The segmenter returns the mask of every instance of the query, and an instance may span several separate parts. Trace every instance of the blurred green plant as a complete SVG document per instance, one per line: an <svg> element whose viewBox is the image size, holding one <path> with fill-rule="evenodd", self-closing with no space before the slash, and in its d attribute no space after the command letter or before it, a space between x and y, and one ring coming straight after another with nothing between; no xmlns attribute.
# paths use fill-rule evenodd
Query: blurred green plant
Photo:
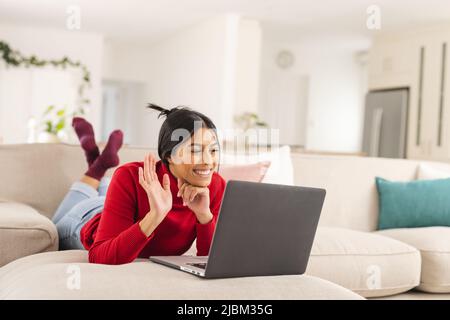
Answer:
<svg viewBox="0 0 450 320"><path fill-rule="evenodd" d="M67 116L65 108L60 109L56 109L54 105L50 105L44 112L43 115L43 119L41 124L45 132L56 135L61 131L65 129Z"/></svg>
<svg viewBox="0 0 450 320"><path fill-rule="evenodd" d="M244 113L237 115L234 117L235 123L245 131L249 130L250 129L261 127L268 127L268 125L265 121L261 120L259 116L255 113L249 112L244 112Z"/></svg>
<svg viewBox="0 0 450 320"><path fill-rule="evenodd" d="M42 116L43 118L41 122L41 130L57 136L59 132L63 131L66 127L67 121L77 114L75 113L68 114L66 108L62 108L58 109L53 105L47 107L44 112Z"/></svg>

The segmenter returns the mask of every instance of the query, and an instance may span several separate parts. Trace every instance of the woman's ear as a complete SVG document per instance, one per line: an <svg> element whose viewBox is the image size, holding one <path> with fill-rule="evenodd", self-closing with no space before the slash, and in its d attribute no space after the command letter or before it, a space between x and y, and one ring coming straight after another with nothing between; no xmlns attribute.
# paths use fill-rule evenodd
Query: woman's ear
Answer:
<svg viewBox="0 0 450 320"><path fill-rule="evenodd" d="M184 159L183 158L184 151L182 147L179 147L179 148L172 150L171 154L172 155L168 156L167 161L171 164L175 165L183 163L185 163Z"/></svg>

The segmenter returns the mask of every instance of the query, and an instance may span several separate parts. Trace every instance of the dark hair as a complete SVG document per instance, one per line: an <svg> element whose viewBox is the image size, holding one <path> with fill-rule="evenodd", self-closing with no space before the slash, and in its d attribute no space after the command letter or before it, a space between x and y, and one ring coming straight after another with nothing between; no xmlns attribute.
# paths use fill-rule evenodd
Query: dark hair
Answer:
<svg viewBox="0 0 450 320"><path fill-rule="evenodd" d="M158 154L162 162L168 167L168 159L171 155L173 150L181 141L183 137L179 137L179 140L174 140L172 136L175 129L184 129L188 131L192 137L194 133L195 128L194 124L196 121L200 121L203 128L213 129L217 137L216 127L210 118L199 112L194 111L187 107L180 106L170 109L166 109L154 104L149 103L146 107L160 112L158 118L165 116L166 118L161 127L159 132L158 143Z"/></svg>

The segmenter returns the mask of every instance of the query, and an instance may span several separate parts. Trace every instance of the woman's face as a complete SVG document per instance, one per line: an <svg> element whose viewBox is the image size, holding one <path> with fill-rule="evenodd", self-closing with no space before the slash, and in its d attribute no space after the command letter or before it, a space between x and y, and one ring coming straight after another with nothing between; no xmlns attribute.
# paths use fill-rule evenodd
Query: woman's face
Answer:
<svg viewBox="0 0 450 320"><path fill-rule="evenodd" d="M180 178L195 186L205 187L210 184L213 172L216 170L219 160L219 146L215 132L211 129L205 128L200 128L188 139L174 151L174 155L169 160L169 166L170 170L175 177Z"/></svg>

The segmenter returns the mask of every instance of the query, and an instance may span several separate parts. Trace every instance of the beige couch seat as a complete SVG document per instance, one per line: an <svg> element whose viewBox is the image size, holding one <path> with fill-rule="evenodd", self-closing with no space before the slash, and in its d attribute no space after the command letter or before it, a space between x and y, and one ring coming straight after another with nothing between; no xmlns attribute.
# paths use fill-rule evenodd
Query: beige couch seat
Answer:
<svg viewBox="0 0 450 320"><path fill-rule="evenodd" d="M79 250L48 252L26 257L14 261L0 269L0 299L182 299L286 299L363 299L361 296L328 281L311 276L300 276L294 275L284 276L252 277L206 280L187 273L163 266L144 259L139 259L129 264L115 266L94 264L88 263L87 252Z"/></svg>
<svg viewBox="0 0 450 320"><path fill-rule="evenodd" d="M411 246L393 239L375 234L334 227L319 227L313 246L308 268L306 273L320 278L329 280L353 291L365 297L376 297L392 295L408 291L419 284L420 277L421 259L419 251Z"/></svg>
<svg viewBox="0 0 450 320"><path fill-rule="evenodd" d="M27 205L13 202L0 202L0 267L16 259L29 255L42 252L58 250L58 237L55 225L46 217L40 214L34 209Z"/></svg>
<svg viewBox="0 0 450 320"><path fill-rule="evenodd" d="M420 284L417 289L425 292L436 293L450 293L450 227L424 227L426 228L392 229L377 231L376 233L381 235L390 237L411 245L420 250L422 261Z"/></svg>

